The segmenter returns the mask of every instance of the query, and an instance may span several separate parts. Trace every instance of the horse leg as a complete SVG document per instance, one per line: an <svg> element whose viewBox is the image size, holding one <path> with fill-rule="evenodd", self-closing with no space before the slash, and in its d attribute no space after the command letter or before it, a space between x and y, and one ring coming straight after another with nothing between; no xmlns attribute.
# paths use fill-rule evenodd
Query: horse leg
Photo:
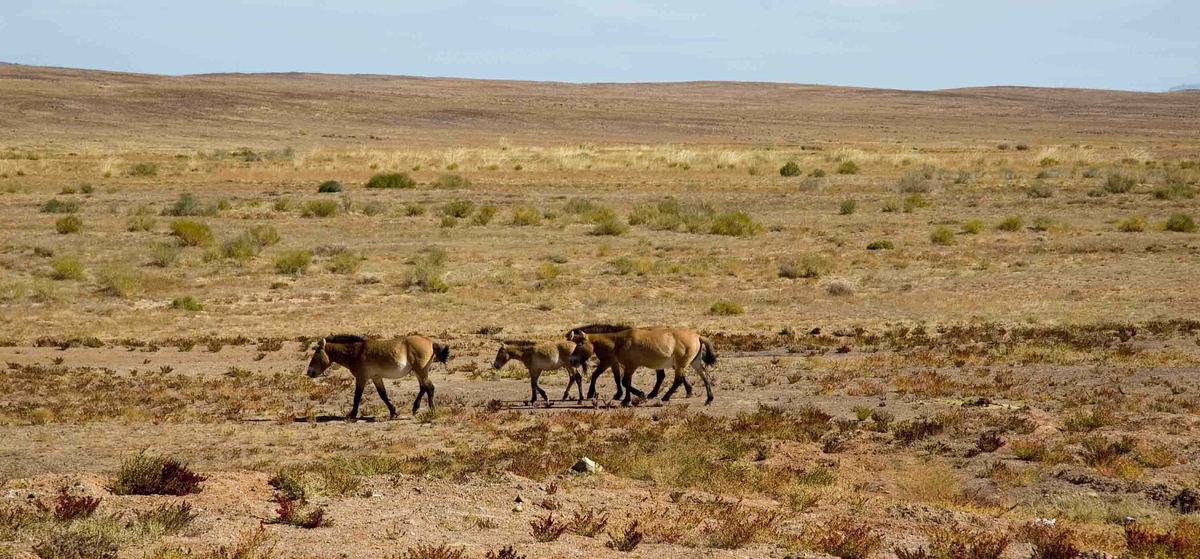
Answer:
<svg viewBox="0 0 1200 559"><path fill-rule="evenodd" d="M653 389L647 396L648 399L652 399L658 396L661 387L665 377L665 369L656 369L656 381Z"/></svg>
<svg viewBox="0 0 1200 559"><path fill-rule="evenodd" d="M682 374L676 373L672 383L663 396L662 400L664 403L669 401L672 396L681 384L686 384L686 377Z"/></svg>
<svg viewBox="0 0 1200 559"><path fill-rule="evenodd" d="M577 391L579 397L578 402L582 404L583 398L584 400L582 386L583 374L586 373L586 366L582 366L576 380Z"/></svg>
<svg viewBox="0 0 1200 559"><path fill-rule="evenodd" d="M412 405L412 413L414 416L418 412L422 396L425 394L426 390L425 386L419 384L419 390L414 401Z"/></svg>
<svg viewBox="0 0 1200 559"><path fill-rule="evenodd" d="M347 419L353 420L357 417L363 393L367 380L365 376L361 376L355 375L355 390L352 408L347 417Z"/></svg>
<svg viewBox="0 0 1200 559"><path fill-rule="evenodd" d="M389 411L389 417L394 418L397 414L396 408L394 406L390 401L386 391L384 380L381 378L374 378L373 382L381 399L385 404Z"/></svg>
<svg viewBox="0 0 1200 559"><path fill-rule="evenodd" d="M428 408L432 411L434 408L434 396L435 388L432 382L429 378L429 370L433 364L429 364L424 370L417 370L416 375L421 386L426 396Z"/></svg>
<svg viewBox="0 0 1200 559"><path fill-rule="evenodd" d="M570 389L576 381L582 382L582 381L574 367L569 366L567 367L568 375L568 381L561 400L565 401L569 398Z"/></svg>
<svg viewBox="0 0 1200 559"><path fill-rule="evenodd" d="M620 371L619 365L617 363L613 363L610 367L614 378L614 382L616 386L616 392L613 399L618 401L623 400L626 395L626 391L624 389L624 381Z"/></svg>
<svg viewBox="0 0 1200 559"><path fill-rule="evenodd" d="M645 397L644 393L632 386L632 382L633 373L637 370L637 365L624 365L623 370L622 381L624 385L625 392L622 404L627 406L631 404L633 395L640 399Z"/></svg>
<svg viewBox="0 0 1200 559"><path fill-rule="evenodd" d="M709 405L713 400L713 394L710 380L707 371L701 367L698 372L704 384L706 395L705 405Z"/></svg>
<svg viewBox="0 0 1200 559"><path fill-rule="evenodd" d="M590 378L590 383L587 398L590 399L595 398L596 394L596 384L598 377L603 373L604 367L598 363ZM583 372L586 373L586 362L582 367Z"/></svg>

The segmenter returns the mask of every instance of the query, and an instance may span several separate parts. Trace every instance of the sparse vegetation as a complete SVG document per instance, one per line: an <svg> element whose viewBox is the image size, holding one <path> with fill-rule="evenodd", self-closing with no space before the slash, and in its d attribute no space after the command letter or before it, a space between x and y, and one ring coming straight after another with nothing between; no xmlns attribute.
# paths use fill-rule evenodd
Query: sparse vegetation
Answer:
<svg viewBox="0 0 1200 559"><path fill-rule="evenodd" d="M784 177L791 177L800 176L802 172L801 169L797 163L793 161L789 161L780 168L779 174Z"/></svg>
<svg viewBox="0 0 1200 559"><path fill-rule="evenodd" d="M317 192L320 193L337 193L343 190L342 184L334 180L329 180L321 183L318 187Z"/></svg>
<svg viewBox="0 0 1200 559"><path fill-rule="evenodd" d="M735 316L744 314L744 308L739 304L727 301L720 301L713 303L709 310L710 314L718 316Z"/></svg>
<svg viewBox="0 0 1200 559"><path fill-rule="evenodd" d="M297 276L305 274L312 261L312 252L307 250L288 250L275 257L273 263L275 270L278 274L293 275Z"/></svg>
<svg viewBox="0 0 1200 559"><path fill-rule="evenodd" d="M377 174L371 177L365 185L366 188L375 189L411 189L417 186L416 182L406 173L392 173L388 174Z"/></svg>
<svg viewBox="0 0 1200 559"><path fill-rule="evenodd" d="M74 215L69 215L58 219L55 223L55 229L58 234L62 235L79 233L83 227L83 223L82 219Z"/></svg>
<svg viewBox="0 0 1200 559"><path fill-rule="evenodd" d="M108 488L116 495L172 495L179 496L197 493L201 490L201 485L207 478L190 470L187 465L172 458L142 453L125 459L115 477Z"/></svg>
<svg viewBox="0 0 1200 559"><path fill-rule="evenodd" d="M176 237L181 245L186 246L195 246L204 247L213 244L213 234L210 227L206 224L202 222L191 220L181 219L172 221L170 225L172 235Z"/></svg>

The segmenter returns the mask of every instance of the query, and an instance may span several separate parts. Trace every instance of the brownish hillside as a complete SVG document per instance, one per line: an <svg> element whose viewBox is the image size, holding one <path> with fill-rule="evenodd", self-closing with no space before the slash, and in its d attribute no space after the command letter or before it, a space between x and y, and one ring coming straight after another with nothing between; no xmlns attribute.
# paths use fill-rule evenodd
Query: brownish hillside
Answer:
<svg viewBox="0 0 1200 559"><path fill-rule="evenodd" d="M581 84L358 75L291 74L164 76L6 65L0 68L0 141L24 144L96 142L96 146L183 147L244 145L326 145L368 143L375 145L494 145L503 138L518 143L604 142L653 143L674 142L731 144L914 141L948 143L1007 140L1102 141L1109 139L1163 142L1195 137L1200 130L1200 93L1154 93L1002 87L921 92L767 83L707 82L644 84Z"/></svg>

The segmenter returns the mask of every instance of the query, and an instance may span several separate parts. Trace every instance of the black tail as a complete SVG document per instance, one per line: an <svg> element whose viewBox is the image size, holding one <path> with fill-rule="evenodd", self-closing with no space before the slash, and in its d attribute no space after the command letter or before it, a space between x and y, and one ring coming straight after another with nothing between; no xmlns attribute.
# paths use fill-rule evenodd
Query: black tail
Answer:
<svg viewBox="0 0 1200 559"><path fill-rule="evenodd" d="M446 345L438 343L434 343L433 346L435 360L440 362L446 364L450 355L450 348Z"/></svg>
<svg viewBox="0 0 1200 559"><path fill-rule="evenodd" d="M702 337L700 340L703 347L701 357L703 363L708 366L714 366L717 362L717 355L710 340Z"/></svg>

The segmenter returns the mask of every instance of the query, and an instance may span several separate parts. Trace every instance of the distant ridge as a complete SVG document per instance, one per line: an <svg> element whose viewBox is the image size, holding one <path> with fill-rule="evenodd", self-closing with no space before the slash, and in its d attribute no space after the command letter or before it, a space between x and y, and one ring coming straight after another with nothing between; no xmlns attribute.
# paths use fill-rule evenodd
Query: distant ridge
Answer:
<svg viewBox="0 0 1200 559"><path fill-rule="evenodd" d="M1170 88L1169 92L1174 92L1191 91L1200 90L1200 82L1195 84L1184 84Z"/></svg>
<svg viewBox="0 0 1200 559"><path fill-rule="evenodd" d="M1056 142L1094 141L1103 139L1189 141L1200 135L1200 96L1142 92L1024 87L982 87L934 91L916 91L762 82L576 83L418 77L294 73L169 76L0 64L0 145L55 143L196 149L248 146L495 146L503 141L527 145L567 145L591 142L639 144L662 143L742 145L817 145L853 142L979 144L1051 139Z"/></svg>

